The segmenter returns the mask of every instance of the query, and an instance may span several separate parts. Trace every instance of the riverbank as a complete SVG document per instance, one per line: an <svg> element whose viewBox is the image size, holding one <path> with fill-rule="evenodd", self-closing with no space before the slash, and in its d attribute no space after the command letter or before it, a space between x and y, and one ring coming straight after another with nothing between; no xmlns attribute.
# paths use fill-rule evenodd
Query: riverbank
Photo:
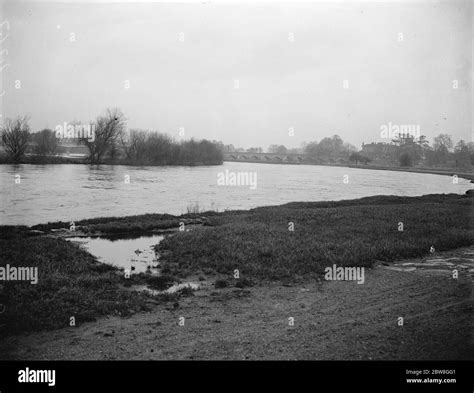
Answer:
<svg viewBox="0 0 474 393"><path fill-rule="evenodd" d="M190 160L176 163L170 162L157 163L135 160L124 160L103 159L98 162L93 163L86 157L70 155L72 156L46 156L28 155L19 160L13 160L4 155L0 155L0 165L17 165L21 164L32 165L59 165L63 164L86 165L112 165L135 166L183 166L187 167L206 166L214 166L223 165L223 159L213 160Z"/></svg>
<svg viewBox="0 0 474 393"><path fill-rule="evenodd" d="M474 182L474 172L468 172L465 170L460 170L455 168L451 169L422 168L404 167L396 168L398 167L390 167L370 165L347 165L351 168L367 169L380 170L397 171L408 172L421 173L441 175L452 176L456 175L460 178L463 178L472 182Z"/></svg>
<svg viewBox="0 0 474 393"><path fill-rule="evenodd" d="M306 161L302 162L293 161L269 161L267 162L259 160L250 160L224 159L224 162L242 162L255 163L268 164L291 165L313 165L320 166L341 167L361 169L382 170L390 171L407 172L432 174L452 176L456 174L459 178L463 178L474 182L474 172L465 169L453 168L445 168L441 169L437 168L407 167L382 166L365 164L355 165L357 164L339 163L324 163L320 162L314 163Z"/></svg>
<svg viewBox="0 0 474 393"><path fill-rule="evenodd" d="M472 360L474 355L473 326L472 278L463 273L455 281L450 274L432 274L421 271L403 272L390 270L383 264L377 263L367 271L365 285L347 281L320 282L313 280L293 284L269 283L245 289L233 288L214 289L211 285L203 286L191 296L182 298L172 306L154 305L149 312L138 313L126 318L112 316L85 323L77 327L0 339L0 358L16 360L444 360ZM460 262L473 261L474 247L436 254L436 258L454 259L459 258ZM417 258L408 262L427 263L425 259Z"/></svg>
<svg viewBox="0 0 474 393"><path fill-rule="evenodd" d="M74 231L70 230L69 223L60 222L28 227L0 226L0 265L38 267L38 283L6 281L2 285L0 302L6 306L5 312L0 315L3 334L18 334L23 332L63 328L70 325L70 317L75 316L76 325L107 315L129 316L137 312L148 310L150 302L158 302L164 306L178 302L181 295L189 296L189 290L170 296L155 296L142 292L130 291L130 285L145 285L157 280L144 274L134 275L128 280L122 271L100 263L77 245L62 239L69 236L144 233L156 231L174 232L162 241L157 248L162 266L161 272L164 276L158 284L163 289L190 277L220 288L244 288L264 286L276 282L286 285L307 282L321 282L325 267L334 265L371 268L376 262L428 255L432 246L438 251L471 245L474 237L474 224L471 212L473 196L449 194L417 197L373 197L337 202L292 203L279 206L257 208L248 211L208 212L180 216L162 215L148 215L76 221Z"/></svg>

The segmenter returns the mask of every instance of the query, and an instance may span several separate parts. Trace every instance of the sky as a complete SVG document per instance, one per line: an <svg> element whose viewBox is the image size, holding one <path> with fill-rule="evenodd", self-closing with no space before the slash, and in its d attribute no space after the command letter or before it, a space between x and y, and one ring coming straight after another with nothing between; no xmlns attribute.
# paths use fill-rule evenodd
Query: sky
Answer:
<svg viewBox="0 0 474 393"><path fill-rule="evenodd" d="M138 128L164 132L178 139L184 129L184 138L210 139L245 147L279 144L292 147L336 134L359 148L363 142L389 142L381 137L381 126L388 125L420 125L420 132L431 140L440 133L448 133L456 140L472 141L473 120L472 73L473 37L473 7L470 1L374 2L222 2L155 3L151 2L42 2L8 1L1 3L1 33L1 96L0 120L28 114L33 132L75 120L87 124L108 108L119 107L126 116L128 129Z"/></svg>

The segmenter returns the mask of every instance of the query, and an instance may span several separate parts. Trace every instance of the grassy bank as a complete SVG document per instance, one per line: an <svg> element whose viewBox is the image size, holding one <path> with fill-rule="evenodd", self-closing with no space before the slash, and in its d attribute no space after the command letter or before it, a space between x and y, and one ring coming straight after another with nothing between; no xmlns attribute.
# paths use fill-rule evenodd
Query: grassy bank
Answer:
<svg viewBox="0 0 474 393"><path fill-rule="evenodd" d="M211 270L231 276L234 269L239 269L241 276L253 279L293 280L321 274L325 267L335 264L343 266L370 266L377 260L389 260L427 255L431 246L440 251L468 245L474 241L474 231L472 209L472 196L451 194L416 197L406 197L378 196L349 201L304 203L292 203L280 206L259 208L244 212L232 212L216 215L209 220L209 227L187 232L179 232L160 243L159 248L169 251L166 261L166 269L169 273L183 276L199 270ZM403 223L403 231L398 231L399 223ZM294 231L290 230L290 223L294 223Z"/></svg>
<svg viewBox="0 0 474 393"><path fill-rule="evenodd" d="M100 218L75 222L83 233L111 233L144 232L159 228L177 228L180 222L203 225L193 227L190 231L177 231L163 240L159 246L164 264L163 273L167 275L170 283L177 277L183 278L192 274L204 275L221 274L216 279L230 281L235 269L239 269L242 280L236 284L255 283L270 280L289 282L316 277L332 264L370 266L377 260L390 260L428 255L431 245L440 251L473 244L474 237L472 209L473 196L449 194L418 197L402 197L382 196L335 202L295 203L246 211L210 212L177 217L168 215L147 215L116 218ZM0 265L38 267L38 283L7 281L0 283L0 303L6 306L5 312L0 313L0 328L3 335L29 331L67 327L72 315L78 324L105 315L127 315L148 309L150 297L142 293L132 292L122 286L128 283L117 269L97 262L95 258L74 244L63 239L49 236L32 236L31 229L40 230L50 234L53 229L68 228L70 223L52 223L33 227L0 227ZM132 282L162 285L143 275L133 277ZM398 230L399 222L403 223L403 231Z"/></svg>
<svg viewBox="0 0 474 393"><path fill-rule="evenodd" d="M0 333L7 335L30 331L55 329L70 326L70 317L75 317L76 326L104 315L120 315L125 316L148 309L147 303L149 299L143 294L124 290L120 284L125 282L123 276L116 268L98 262L88 253L66 240L47 237L28 237L26 227L1 227L0 236L0 266L31 267L38 267L38 284L32 284L26 281L8 281L0 282L0 303L5 305L5 311L0 316Z"/></svg>

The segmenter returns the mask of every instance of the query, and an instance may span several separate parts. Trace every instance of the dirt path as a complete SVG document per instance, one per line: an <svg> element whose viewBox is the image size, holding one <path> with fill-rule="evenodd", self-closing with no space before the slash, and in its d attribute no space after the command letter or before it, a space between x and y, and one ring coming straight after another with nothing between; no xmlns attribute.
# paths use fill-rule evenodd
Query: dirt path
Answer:
<svg viewBox="0 0 474 393"><path fill-rule="evenodd" d="M380 265L366 271L365 283L360 285L355 282L340 281L320 282L315 281L289 287L275 284L245 289L227 288L223 289L203 288L192 297L181 298L178 305L157 305L152 312L137 314L127 319L111 317L77 327L16 337L0 341L1 358L58 360L65 359L305 359L311 360L330 359L383 359L387 360L456 359L474 359L472 273L474 248L443 253L442 258L458 258L447 261L462 266L458 280L451 278L451 266L437 269L419 267L411 271L390 270L398 264ZM404 317L404 326L398 326L398 317ZM397 263L418 263L423 261L419 259ZM179 317L184 317L184 326L179 325ZM294 326L290 326L290 318L294 318Z"/></svg>

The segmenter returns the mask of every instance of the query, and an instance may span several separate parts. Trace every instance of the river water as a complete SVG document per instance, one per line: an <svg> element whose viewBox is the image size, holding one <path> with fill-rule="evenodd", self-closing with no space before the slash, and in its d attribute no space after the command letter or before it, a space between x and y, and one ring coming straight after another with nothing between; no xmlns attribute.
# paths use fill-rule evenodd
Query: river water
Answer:
<svg viewBox="0 0 474 393"><path fill-rule="evenodd" d="M185 167L152 167L65 165L0 165L0 224L5 225L21 224L26 225L58 221L74 221L87 218L134 215L148 213L162 213L179 214L186 213L188 206L198 205L201 210L247 209L262 206L275 205L296 201L321 201L351 199L375 195L415 196L436 193L463 193L474 186L467 180L459 178L457 184L448 176L404 172L307 165L288 165L226 162L221 166ZM251 182L232 183L232 177L243 173ZM247 180L243 177L236 180Z"/></svg>

